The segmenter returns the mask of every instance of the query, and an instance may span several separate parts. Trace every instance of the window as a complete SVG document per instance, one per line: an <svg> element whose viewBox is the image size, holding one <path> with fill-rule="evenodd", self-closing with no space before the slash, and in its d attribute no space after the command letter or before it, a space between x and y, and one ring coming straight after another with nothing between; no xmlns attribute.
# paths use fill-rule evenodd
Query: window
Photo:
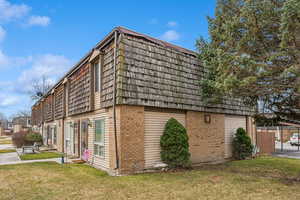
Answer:
<svg viewBox="0 0 300 200"><path fill-rule="evenodd" d="M57 144L57 130L56 126L54 126L53 131L53 144L57 145L55 144Z"/></svg>
<svg viewBox="0 0 300 200"><path fill-rule="evenodd" d="M105 120L103 119L99 120L95 120L95 132L94 149L94 153L95 155L104 156L104 146L105 128Z"/></svg>
<svg viewBox="0 0 300 200"><path fill-rule="evenodd" d="M71 124L69 121L66 125L65 134L65 144L66 152L70 151L71 134Z"/></svg>
<svg viewBox="0 0 300 200"><path fill-rule="evenodd" d="M100 68L99 63L95 63L94 66L95 80L95 92L99 92L100 84Z"/></svg>

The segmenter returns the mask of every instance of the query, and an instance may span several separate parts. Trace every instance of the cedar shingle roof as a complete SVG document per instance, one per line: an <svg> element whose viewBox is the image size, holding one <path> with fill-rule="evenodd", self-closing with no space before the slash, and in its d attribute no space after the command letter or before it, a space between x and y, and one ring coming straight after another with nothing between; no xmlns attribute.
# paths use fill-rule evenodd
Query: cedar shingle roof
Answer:
<svg viewBox="0 0 300 200"><path fill-rule="evenodd" d="M184 53L192 55L197 56L196 52L192 51L182 47L172 44L168 42L151 37L147 35L136 32L123 27L118 27L115 29L125 34L130 35L136 37L142 38L164 47L173 49L181 52Z"/></svg>
<svg viewBox="0 0 300 200"><path fill-rule="evenodd" d="M121 33L144 39L164 47L173 49L180 52L195 56L197 56L197 53L193 51L187 49L170 43L168 42L157 39L144 34L139 33L123 27L119 26L120 27L116 27L102 40L91 50L77 63L54 85L49 91L46 95L36 102L33 106L34 106L42 99L48 96L54 88L57 88L63 81L65 77L67 77L73 72L85 61L90 57L93 52L93 50L98 48L104 43L108 40L112 38L115 31L119 31Z"/></svg>

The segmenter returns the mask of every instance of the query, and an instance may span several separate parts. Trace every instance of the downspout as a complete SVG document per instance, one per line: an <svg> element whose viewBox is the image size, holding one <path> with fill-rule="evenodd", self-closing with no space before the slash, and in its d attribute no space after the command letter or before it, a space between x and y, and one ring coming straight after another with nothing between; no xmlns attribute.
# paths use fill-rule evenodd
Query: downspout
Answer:
<svg viewBox="0 0 300 200"><path fill-rule="evenodd" d="M113 66L114 64L113 71L114 69L113 80L113 115L114 131L115 143L115 147L116 165L115 170L119 168L119 163L118 146L117 130L116 119L116 68L117 60L116 62L117 54L117 29L114 34L114 61Z"/></svg>

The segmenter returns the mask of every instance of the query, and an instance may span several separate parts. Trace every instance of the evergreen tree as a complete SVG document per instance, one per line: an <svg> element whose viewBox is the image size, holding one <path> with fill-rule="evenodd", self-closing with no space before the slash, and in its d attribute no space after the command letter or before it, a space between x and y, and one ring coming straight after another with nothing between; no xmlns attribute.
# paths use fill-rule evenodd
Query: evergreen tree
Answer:
<svg viewBox="0 0 300 200"><path fill-rule="evenodd" d="M233 145L233 156L235 159L242 160L252 156L253 146L251 143L251 140L249 136L247 135L246 131L242 128L238 128L236 132L235 136L233 140L232 147Z"/></svg>
<svg viewBox="0 0 300 200"><path fill-rule="evenodd" d="M172 118L167 121L163 134L160 139L161 153L161 160L166 163L169 167L173 168L180 167L188 167L190 164L190 156L189 149L188 136L186 132L186 130L183 125L179 123L176 119Z"/></svg>
<svg viewBox="0 0 300 200"><path fill-rule="evenodd" d="M200 59L207 72L206 78L201 81L203 99L209 102L221 102L223 96L238 97L243 100L246 104L256 106L257 102L261 102L261 108L274 112L277 115L296 119L300 119L299 109L300 91L300 66L300 0L218 0L214 18L208 18L210 38L208 42L201 38L197 41L197 45Z"/></svg>

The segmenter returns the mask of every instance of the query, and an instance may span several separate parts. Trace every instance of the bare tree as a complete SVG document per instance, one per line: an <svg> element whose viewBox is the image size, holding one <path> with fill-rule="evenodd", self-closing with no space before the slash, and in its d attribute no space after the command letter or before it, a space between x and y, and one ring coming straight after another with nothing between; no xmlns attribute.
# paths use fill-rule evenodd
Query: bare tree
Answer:
<svg viewBox="0 0 300 200"><path fill-rule="evenodd" d="M32 90L30 91L31 99L33 100L37 100L44 96L52 87L53 85L47 76L43 75L40 79L34 79L32 82Z"/></svg>
<svg viewBox="0 0 300 200"><path fill-rule="evenodd" d="M29 110L21 110L17 112L15 116L18 117L30 117L31 115L31 111Z"/></svg>

